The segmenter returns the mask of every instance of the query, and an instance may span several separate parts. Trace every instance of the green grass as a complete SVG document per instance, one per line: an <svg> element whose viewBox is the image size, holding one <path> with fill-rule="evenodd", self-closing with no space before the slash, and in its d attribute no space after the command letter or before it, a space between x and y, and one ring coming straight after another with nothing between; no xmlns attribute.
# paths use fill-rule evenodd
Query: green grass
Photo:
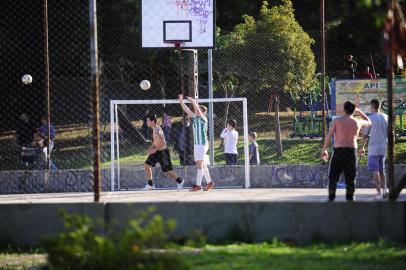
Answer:
<svg viewBox="0 0 406 270"><path fill-rule="evenodd" d="M321 244L304 247L291 246L278 242L277 243L217 245L207 245L201 248L182 247L178 249L166 252L175 252L183 254L185 259L190 265L192 270L228 270L239 269L260 270L264 269L281 270L292 270L296 269L307 270L327 270L332 269L359 270L404 269L406 266L406 246L397 244L389 244L384 242L364 243L356 243L344 245L329 245ZM10 253L8 254L0 254L0 269L38 269L45 263L46 257L42 254Z"/></svg>
<svg viewBox="0 0 406 270"><path fill-rule="evenodd" d="M36 269L40 269L40 266L44 265L46 262L46 257L44 254L18 253L5 253L1 254L0 252L0 270L21 270Z"/></svg>
<svg viewBox="0 0 406 270"><path fill-rule="evenodd" d="M338 245L334 246L318 245L307 247L291 247L284 245L279 246L270 244L249 244L218 246L207 246L201 250L201 252L195 256L188 256L188 261L193 265L192 269L197 270L249 269L254 270L258 269L287 270L299 269L304 270L352 269L356 270L369 269L403 269L406 265L406 249L402 246L395 246L378 243L360 243L362 244Z"/></svg>
<svg viewBox="0 0 406 270"><path fill-rule="evenodd" d="M258 133L258 141L260 154L261 164L304 164L313 165L320 164L320 159L319 157L322 143L320 139L303 139L297 138L291 139L293 114L290 112L281 112L281 128L283 148L284 154L282 158L276 156L275 147L273 120L273 114L259 113L249 115L250 129ZM56 147L52 154L53 160L59 169L69 169L92 168L92 143L90 138L91 130L89 127L79 126L69 127L59 128L57 134ZM12 170L25 168L19 162L19 149L14 143L14 136L11 134L0 136L0 170ZM122 138L120 140L120 163L126 165L142 165L147 157L145 151L149 144L132 144ZM109 126L105 124L102 128L102 149L101 153L102 167L107 168L110 164L110 141ZM220 140L219 135L224 124L220 121L216 121L215 158L215 164L225 164L224 158L223 149L220 146ZM406 137L402 137L397 140L395 147L395 164L406 164ZM244 153L242 141L242 136L240 136L239 145L239 163L243 164ZM173 164L178 166L180 162L177 154L172 153ZM143 123L136 120L133 124L139 127ZM360 160L361 165L366 164L366 158ZM242 119L237 119L240 123ZM406 121L402 122L405 126ZM177 118L173 120L180 121Z"/></svg>
<svg viewBox="0 0 406 270"><path fill-rule="evenodd" d="M275 140L267 139L259 139L257 141L259 148L261 164L299 164L316 165L321 163L320 154L322 146L322 141L315 139L295 139L283 140L282 142L284 153L283 157L281 158L276 155L275 146ZM145 153L147 146L139 146L135 148L128 145L125 147L121 147L120 151L122 156L120 160L121 164L138 165L143 164L147 157ZM395 164L406 164L406 138L399 138L395 146ZM225 164L223 149L220 146L220 140L216 140L215 145L215 164ZM239 164L244 164L244 154L243 143L241 139L238 145L239 159ZM179 165L178 154L171 154L174 165ZM367 161L366 157L360 159L359 165L366 165ZM111 163L107 162L102 165L106 167Z"/></svg>
<svg viewBox="0 0 406 270"><path fill-rule="evenodd" d="M313 165L320 164L320 159L321 141L317 139L291 139L282 141L284 153L282 158L277 157L275 150L275 140L271 139L264 139L261 135L258 141L261 164L304 164ZM90 168L92 165L91 145L77 146L70 145L65 147L63 141L53 154L54 161L60 169ZM147 157L145 152L149 145L148 144L138 145L132 145L129 143L123 143L120 147L120 161L121 165L142 165ZM21 168L18 164L18 158L19 153L17 148L8 148L9 151L2 152L0 166L0 170L8 170ZM406 164L406 138L401 138L397 140L395 147L395 164ZM102 167L107 168L110 164L110 143L101 144L103 148L102 155ZM225 164L223 150L220 146L220 140L215 140L215 164ZM244 153L243 144L241 139L238 146L239 156L239 163L243 165ZM171 152L172 160L174 165L180 165L177 153ZM360 158L360 165L366 165L366 158ZM5 147L6 142L0 140L0 148Z"/></svg>

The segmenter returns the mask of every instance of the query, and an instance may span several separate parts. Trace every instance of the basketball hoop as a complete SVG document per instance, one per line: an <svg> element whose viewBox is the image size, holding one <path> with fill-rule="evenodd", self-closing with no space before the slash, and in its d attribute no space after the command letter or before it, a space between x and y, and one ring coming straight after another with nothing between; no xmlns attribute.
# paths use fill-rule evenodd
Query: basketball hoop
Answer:
<svg viewBox="0 0 406 270"><path fill-rule="evenodd" d="M185 43L185 41L176 40L172 40L170 41L166 41L163 43L168 44L172 44L175 48L175 50L180 50L183 46Z"/></svg>
<svg viewBox="0 0 406 270"><path fill-rule="evenodd" d="M215 23L215 0L211 1L182 1L193 3L194 8L183 9L183 7L172 4L176 1L160 0L141 0L141 47L154 49L161 48L180 50L205 48L209 49L215 47L215 38L216 34ZM196 9L204 9L204 14L194 11Z"/></svg>

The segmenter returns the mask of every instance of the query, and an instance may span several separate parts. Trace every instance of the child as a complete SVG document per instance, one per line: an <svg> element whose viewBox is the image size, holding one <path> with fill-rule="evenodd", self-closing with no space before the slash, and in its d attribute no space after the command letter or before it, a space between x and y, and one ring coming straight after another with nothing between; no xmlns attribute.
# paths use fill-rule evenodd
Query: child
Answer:
<svg viewBox="0 0 406 270"><path fill-rule="evenodd" d="M41 126L39 129L40 136L44 138L44 141L47 145L48 141L48 117L46 116L42 116L41 119ZM50 146L49 144L50 152L51 152L54 146L55 134L55 129L54 125L50 123Z"/></svg>
<svg viewBox="0 0 406 270"><path fill-rule="evenodd" d="M249 150L249 161L250 165L259 165L260 163L258 145L256 141L257 135L257 133L255 132L250 132L249 135L249 143L250 141Z"/></svg>
<svg viewBox="0 0 406 270"><path fill-rule="evenodd" d="M227 128L225 128L222 132L220 136L225 142L225 151L224 149L225 155L226 165L237 165L238 154L237 149L238 133L235 129L237 123L236 120L232 119L227 122Z"/></svg>

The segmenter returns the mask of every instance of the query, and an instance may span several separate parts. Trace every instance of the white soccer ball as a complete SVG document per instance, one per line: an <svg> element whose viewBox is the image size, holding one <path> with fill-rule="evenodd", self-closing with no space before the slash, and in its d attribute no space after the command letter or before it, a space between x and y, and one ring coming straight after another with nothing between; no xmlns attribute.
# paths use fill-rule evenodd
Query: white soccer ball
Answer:
<svg viewBox="0 0 406 270"><path fill-rule="evenodd" d="M140 88L143 90L148 90L151 86L150 82L147 80L142 80L140 83Z"/></svg>
<svg viewBox="0 0 406 270"><path fill-rule="evenodd" d="M32 76L27 74L25 74L22 78L22 82L25 84L31 84L32 82Z"/></svg>

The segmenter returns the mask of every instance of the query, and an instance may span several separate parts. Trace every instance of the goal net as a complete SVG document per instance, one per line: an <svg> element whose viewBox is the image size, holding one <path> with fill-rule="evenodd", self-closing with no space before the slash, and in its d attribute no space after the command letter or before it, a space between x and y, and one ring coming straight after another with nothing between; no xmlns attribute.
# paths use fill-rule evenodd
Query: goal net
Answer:
<svg viewBox="0 0 406 270"><path fill-rule="evenodd" d="M146 115L155 114L157 118L157 124L163 128L165 138L171 157L174 169L180 177L186 180L185 188L194 184L196 177L196 169L194 165L193 148L193 130L190 119L184 114L178 100L110 100L111 161L110 176L111 191L142 188L145 184L144 163L147 157L146 151L152 142L152 130L146 126ZM211 174L211 178L215 181L218 188L242 187L250 188L249 152L247 102L246 98L215 98L213 99L199 99L198 103L208 108L207 118L208 122L208 136L209 148L205 161L209 168ZM238 133L237 148L237 155L225 155L225 152L232 153L234 144L220 137L230 120L235 120L237 124L235 129ZM158 164L153 172L153 179L157 188L168 188L175 187L175 183L165 176ZM192 108L191 104L185 99L186 105Z"/></svg>

